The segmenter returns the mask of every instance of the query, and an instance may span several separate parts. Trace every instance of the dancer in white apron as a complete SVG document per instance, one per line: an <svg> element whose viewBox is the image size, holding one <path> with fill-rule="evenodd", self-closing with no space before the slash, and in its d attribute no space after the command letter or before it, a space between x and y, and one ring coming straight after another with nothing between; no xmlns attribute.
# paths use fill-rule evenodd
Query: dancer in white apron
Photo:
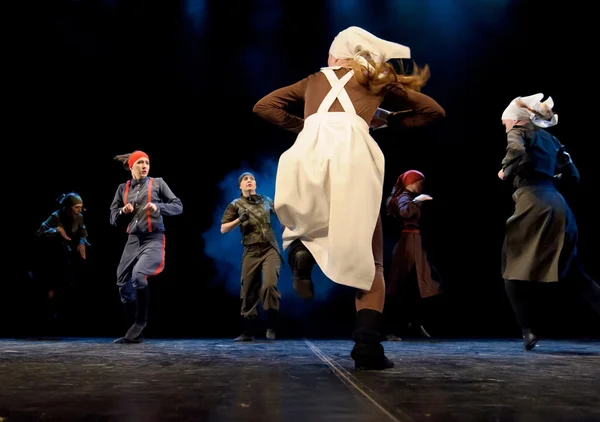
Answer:
<svg viewBox="0 0 600 422"><path fill-rule="evenodd" d="M315 260L326 276L334 282L356 288L357 325L353 337L355 344L352 354L357 369L384 369L394 366L385 356L381 342L381 314L385 298L385 283L383 277L383 240L379 213L381 204L384 172L384 157L379 147L369 134L369 125L383 100L390 100L395 109L407 111L397 115L392 123L407 127L423 126L444 116L444 110L431 98L418 92L429 77L427 68L410 76L398 75L385 59L411 57L408 47L382 40L360 28L352 27L341 32L331 44L328 66L293 85L276 90L263 98L254 106L254 112L276 125L299 134L293 146L280 157L274 202L279 221L284 225L283 246L287 250L296 290L301 297L310 298L313 293L311 273ZM304 102L305 119L287 113L286 106L294 102Z"/></svg>
<svg viewBox="0 0 600 422"><path fill-rule="evenodd" d="M325 275L336 283L369 291L375 277L375 266L371 244L381 205L384 173L384 156L377 144L370 135L367 123L356 114L354 107L344 87L353 76L354 72L350 71L340 80L330 67L322 70L332 87L316 112L305 120L304 127L293 146L280 157L275 192L275 210L282 224L286 227L283 233L283 248L287 248L295 239L300 239L310 252ZM336 98L342 104L343 112L328 112Z"/></svg>

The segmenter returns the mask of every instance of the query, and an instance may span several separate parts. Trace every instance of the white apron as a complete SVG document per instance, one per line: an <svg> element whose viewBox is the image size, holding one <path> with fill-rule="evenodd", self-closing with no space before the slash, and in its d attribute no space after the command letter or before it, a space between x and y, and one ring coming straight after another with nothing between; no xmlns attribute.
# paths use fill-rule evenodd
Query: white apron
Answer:
<svg viewBox="0 0 600 422"><path fill-rule="evenodd" d="M283 249L298 237L312 254L324 274L334 282L364 290L370 290L375 274L372 240L381 205L384 173L384 157L378 145L370 135L367 123L357 114L344 86L353 76L353 71L349 72L340 80L329 67L321 70L333 86L315 114L308 117L293 146L281 155L277 172L274 201L275 210L281 223L286 227L283 233ZM344 112L328 112L336 98L341 102Z"/></svg>

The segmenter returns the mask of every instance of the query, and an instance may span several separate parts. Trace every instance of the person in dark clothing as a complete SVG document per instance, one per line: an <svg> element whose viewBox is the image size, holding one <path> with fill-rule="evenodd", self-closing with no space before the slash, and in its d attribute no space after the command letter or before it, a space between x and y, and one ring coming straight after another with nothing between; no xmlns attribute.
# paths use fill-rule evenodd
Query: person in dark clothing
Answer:
<svg viewBox="0 0 600 422"><path fill-rule="evenodd" d="M583 270L577 256L577 243L578 231L574 215L555 184L558 174L563 182L570 180L579 182L579 173L569 154L559 140L544 129L556 125L559 117L552 112L553 104L551 97L542 103L543 93L526 97L519 97L513 100L503 113L502 119L507 135L507 151L497 177L503 180L511 180L515 189L513 196L515 207L513 214L507 221L505 242L503 247L502 272L508 297L523 335L525 350L531 350L537 345L538 338L533 331L529 302L532 290L538 283L553 283L565 280L571 288L600 315L600 287Z"/></svg>
<svg viewBox="0 0 600 422"><path fill-rule="evenodd" d="M165 269L165 251L166 241L163 217L179 215L183 210L182 202L171 190L163 179L149 177L150 162L147 154L139 150L129 154L117 155L115 159L123 163L124 168L131 172L132 178L118 187L110 208L110 222L114 227L126 222L128 237L117 271L117 283L121 300L130 316L135 312L134 321L124 337L116 339L114 343L139 343L143 341L142 331L146 327L149 301L148 277L157 275Z"/></svg>
<svg viewBox="0 0 600 422"><path fill-rule="evenodd" d="M47 311L43 317L45 326L41 331L54 330L56 321L60 318L59 314L65 310L67 289L72 288L80 266L86 258L86 247L90 245L87 239L88 235L83 216L83 201L80 195L74 192L61 195L57 200L61 208L52 213L41 225L35 234L35 251L31 274L34 280L38 281L37 286L42 289L46 298Z"/></svg>
<svg viewBox="0 0 600 422"><path fill-rule="evenodd" d="M276 336L276 322L280 304L281 295L277 288L281 263L280 249L271 225L271 215L274 215L273 202L270 198L256 193L256 181L254 175L246 172L239 176L237 183L242 194L228 205L221 220L221 233L225 234L239 227L242 234L242 243L244 250L242 259L241 290L241 314L244 319L244 331L234 341L254 341L255 325L258 315L257 308L260 301L268 316L266 338L273 341Z"/></svg>
<svg viewBox="0 0 600 422"><path fill-rule="evenodd" d="M396 341L401 339L393 333L399 328L399 323L405 323L408 328L407 334L427 337L431 337L422 324L424 317L421 304L421 299L430 298L440 294L441 279L435 268L429 261L426 251L423 247L420 228L421 207L424 202L434 199L429 195L422 193L425 176L417 170L409 170L400 175L390 195L386 201L386 206L388 213L400 222L400 235L392 253L392 260L386 291L388 297L386 301L389 318L388 325L390 329L388 340Z"/></svg>

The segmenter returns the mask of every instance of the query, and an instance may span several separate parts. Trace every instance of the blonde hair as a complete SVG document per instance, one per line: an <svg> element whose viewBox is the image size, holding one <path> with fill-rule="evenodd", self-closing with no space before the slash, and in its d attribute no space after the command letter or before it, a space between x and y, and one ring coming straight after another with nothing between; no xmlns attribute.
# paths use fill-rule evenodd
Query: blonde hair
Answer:
<svg viewBox="0 0 600 422"><path fill-rule="evenodd" d="M352 59L348 60L348 66L354 70L354 75L358 82L374 94L379 94L382 90L395 85L400 85L418 92L424 86L431 76L429 66L426 64L423 68L419 68L413 60L413 71L409 74L405 74L402 66L401 73L396 72L393 66L384 59L379 62L374 61L369 53L365 53L360 55L368 62L370 66L363 66L357 61Z"/></svg>

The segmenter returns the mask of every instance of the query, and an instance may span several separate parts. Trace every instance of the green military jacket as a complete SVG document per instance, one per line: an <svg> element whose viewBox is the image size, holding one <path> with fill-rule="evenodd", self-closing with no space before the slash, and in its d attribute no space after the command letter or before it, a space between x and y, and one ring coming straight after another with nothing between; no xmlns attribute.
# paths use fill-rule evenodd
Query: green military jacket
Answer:
<svg viewBox="0 0 600 422"><path fill-rule="evenodd" d="M270 198L259 194L246 197L242 195L238 198L232 201L227 207L223 215L221 222L223 224L231 222L235 220L242 214L245 209L248 213L249 219L241 224L240 228L242 236L242 245L247 246L254 244L265 243L270 243L280 253L279 247L271 225L271 214L275 214L273 202Z"/></svg>

